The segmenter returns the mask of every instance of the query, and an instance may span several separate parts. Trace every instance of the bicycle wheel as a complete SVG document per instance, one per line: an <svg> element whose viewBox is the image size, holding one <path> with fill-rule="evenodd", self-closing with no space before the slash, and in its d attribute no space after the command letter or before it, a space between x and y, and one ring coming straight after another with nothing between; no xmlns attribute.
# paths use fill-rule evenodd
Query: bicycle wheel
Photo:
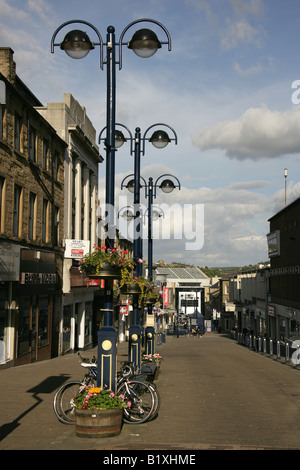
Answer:
<svg viewBox="0 0 300 470"><path fill-rule="evenodd" d="M60 422L64 424L75 424L75 418L74 397L78 394L79 388L83 383L79 381L73 381L64 384L57 390L54 397L53 404L55 414Z"/></svg>
<svg viewBox="0 0 300 470"><path fill-rule="evenodd" d="M152 413L149 419L154 419L158 414L159 409L160 405L160 396L158 391L155 385L150 383L149 384L149 385L152 390L154 394L155 399L154 400L154 408Z"/></svg>
<svg viewBox="0 0 300 470"><path fill-rule="evenodd" d="M145 422L150 419L153 413L156 408L156 397L154 393L149 384L139 381L131 380L125 382L119 387L117 391L118 395L123 395L126 402L130 402L131 406L125 409L123 413L123 421L128 424L140 424Z"/></svg>
<svg viewBox="0 0 300 470"><path fill-rule="evenodd" d="M135 374L135 376L132 376L132 379L140 381L145 382L149 385L153 392L155 396L155 400L154 409L151 415L150 419L154 419L157 415L159 410L160 404L160 396L155 383L153 382L148 382L146 379L146 375L144 374Z"/></svg>

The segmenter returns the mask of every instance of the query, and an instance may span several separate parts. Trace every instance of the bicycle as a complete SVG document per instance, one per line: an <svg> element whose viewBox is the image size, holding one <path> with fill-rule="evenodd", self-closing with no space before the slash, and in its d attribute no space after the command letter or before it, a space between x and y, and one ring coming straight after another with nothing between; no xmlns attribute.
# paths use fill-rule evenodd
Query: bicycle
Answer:
<svg viewBox="0 0 300 470"><path fill-rule="evenodd" d="M160 404L160 398L156 387L154 384L146 382L143 375L137 375L132 363L124 362L120 371L117 375L117 395L123 395L126 402L130 402L131 406L125 409L123 413L123 421L128 424L140 424L152 419L157 415ZM75 424L75 408L74 401L80 387L89 385L96 386L97 382L97 365L95 356L91 360L82 358L79 352L78 354L82 360L81 365L89 370L81 381L70 381L61 386L56 392L54 396L53 405L55 414L60 422L64 424Z"/></svg>
<svg viewBox="0 0 300 470"><path fill-rule="evenodd" d="M138 374L132 363L122 363L124 364L121 370L117 375L117 395L123 395L126 402L131 401L131 407L124 409L123 416L123 421L128 424L140 424L155 418L157 416L160 405L160 397L156 385L145 380L145 375L141 374Z"/></svg>

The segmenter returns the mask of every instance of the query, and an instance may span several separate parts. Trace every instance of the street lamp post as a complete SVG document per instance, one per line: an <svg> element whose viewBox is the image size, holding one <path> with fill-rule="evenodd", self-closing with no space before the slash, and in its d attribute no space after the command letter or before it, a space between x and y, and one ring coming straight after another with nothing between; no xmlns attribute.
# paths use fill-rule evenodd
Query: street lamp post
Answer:
<svg viewBox="0 0 300 470"><path fill-rule="evenodd" d="M155 20L149 19L140 19L128 24L121 34L118 45L115 41L115 29L112 25L107 28L106 43L104 43L101 35L97 28L90 23L82 20L72 20L64 23L56 29L51 40L51 52L54 53L54 47L58 46L68 54L71 58L78 59L85 57L96 46L100 46L100 68L103 69L103 63L107 65L107 97L106 108L107 114L106 119L107 123L106 130L106 208L108 227L106 242L107 247L114 248L114 232L113 228L114 212L115 172L115 137L116 91L116 64L119 63L119 71L122 67L122 46L125 45L137 55L144 58L151 57L164 44L168 44L168 50L171 51L171 39L169 33L163 25ZM116 385L116 332L113 326L113 281L105 281L104 321L104 325L98 332L98 386L109 388L115 391ZM129 43L123 42L124 36L128 29L139 22L148 22L158 25L164 32L168 41L159 41L155 33L147 28L137 30ZM60 43L55 42L58 33L66 26L74 23L86 25L96 33L98 42L93 43L85 32L78 30L73 30L66 34L64 40ZM119 49L118 62L115 55L117 44ZM104 62L103 46L106 46L106 58Z"/></svg>
<svg viewBox="0 0 300 470"><path fill-rule="evenodd" d="M172 192L176 187L181 188L180 183L177 177L168 174L164 174L157 178L154 184L153 182L153 178L149 176L148 185L144 178L140 175L140 179L143 183L138 185L145 188L145 196L148 201L148 276L149 280L152 280L153 274L153 255L152 232L152 213L153 199L156 198L156 191L158 186L163 192L168 193ZM134 192L135 180L131 178L135 175L129 175L124 178L121 184L121 188L126 187L130 192ZM127 181L127 184L124 183ZM131 177L129 181L128 180Z"/></svg>
<svg viewBox="0 0 300 470"><path fill-rule="evenodd" d="M142 240L142 232L140 206L140 178L141 156L145 156L145 143L147 140L152 143L152 145L158 149L164 148L173 140L177 145L177 135L173 128L166 124L160 123L153 124L145 131L143 137L141 134L141 129L137 126L134 137L128 128L122 124L116 123L116 127L121 125L128 132L129 136L125 137L123 133L116 128L115 137L118 148L122 146L125 141L130 140L130 154L134 156L134 178L127 187L130 191L134 193L134 212L135 216L134 237L134 259L143 259ZM155 130L150 138L147 137L148 132L155 126L166 127L172 131L174 136L170 138L166 131L161 129ZM136 275L138 276L142 275L142 267L141 263L137 263L136 268ZM104 127L99 136L99 143L103 139L102 134L105 129Z"/></svg>
<svg viewBox="0 0 300 470"><path fill-rule="evenodd" d="M138 185L145 188L145 196L148 200L148 210L147 208L148 216L148 279L152 281L153 273L153 246L152 231L153 199L156 198L156 191L158 186L163 192L168 193L172 192L177 186L180 191L180 184L179 180L174 175L164 174L156 179L155 183L153 183L153 178L149 176L148 185L144 178L140 176L140 180L144 183ZM121 188L126 187L129 191L133 192L135 183L135 179L127 180L135 175L129 175L124 178L121 184ZM151 352L155 352L153 350L154 344L153 340L154 336L154 328L151 327L146 333L145 337L147 342L147 335L149 334L152 339L152 347ZM148 309L148 313L151 314L152 312L152 306L153 305L149 304ZM146 346L146 350L151 350ZM125 184L126 181L128 181L126 185Z"/></svg>
<svg viewBox="0 0 300 470"><path fill-rule="evenodd" d="M134 193L134 258L142 262L143 254L142 231L142 223L140 205L140 181L141 177L140 172L141 158L145 153L145 143L147 139L155 147L159 149L165 148L172 139L177 145L177 136L174 130L166 124L160 123L156 123L147 128L142 137L140 128L136 127L134 138L128 128L121 124L115 124L121 126L127 130L129 136L125 137L121 131L118 131L118 141L126 142L129 138L131 144L130 147L130 154L134 154L134 177L127 186L127 189ZM129 329L129 346L128 357L130 362L134 362L140 370L140 355L141 345L142 327L139 323L140 312L139 311L139 298L138 294L133 294L133 308L132 323ZM169 128L173 133L174 137L170 138L166 131L159 129L154 131L150 138L147 137L149 131L157 126ZM141 262L137 262L136 267L136 276L142 276L142 266ZM102 138L100 133L99 139ZM121 188L124 186L122 182Z"/></svg>

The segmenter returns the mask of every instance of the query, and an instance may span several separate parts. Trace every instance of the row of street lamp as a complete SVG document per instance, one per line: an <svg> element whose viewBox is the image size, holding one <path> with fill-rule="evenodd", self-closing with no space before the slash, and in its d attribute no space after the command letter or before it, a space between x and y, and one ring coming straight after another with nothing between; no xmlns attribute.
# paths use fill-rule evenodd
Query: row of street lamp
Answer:
<svg viewBox="0 0 300 470"><path fill-rule="evenodd" d="M135 155L133 180L129 181L126 186L134 195L135 232L134 241L134 258L142 258L142 238L136 236L140 226L140 188L144 186L148 200L148 241L148 267L149 277L152 278L152 206L159 180L167 176L160 184L161 191L171 192L176 186L180 187L179 180L171 175L161 175L153 185L153 179L149 178L148 185L140 174L140 161L145 152L145 141L149 140L156 148L163 148L173 139L177 144L177 136L173 129L165 124L154 124L147 129L142 138L140 128L136 127L134 138L126 126L116 123L116 63L122 70L122 46L126 45L130 49L138 56L144 58L152 57L165 43L171 51L171 38L166 28L156 20L146 18L134 21L124 28L117 43L115 39L115 28L111 26L107 27L106 42L104 42L100 33L96 27L87 21L79 20L67 21L57 28L51 39L51 53L57 45L73 59L82 59L98 45L100 49L100 70L105 63L107 67L106 127L99 134L99 141L104 140L106 152L106 187L105 198L108 227L113 227L113 216L112 209L115 204L115 151L130 139L130 153ZM116 381L116 345L117 333L113 326L113 281L105 279L104 316L103 326L98 332L98 387L106 387L115 391ZM166 41L159 41L156 35L152 30L145 28L136 31L129 42L124 42L124 36L131 27L141 22L154 24L164 31L166 37ZM97 37L97 42L92 42L86 32L76 29L67 33L61 43L55 42L58 34L62 29L71 24L84 24L93 30ZM138 324L137 298L133 300L135 307L133 326L138 347L140 355L140 342L141 328ZM147 132L155 126L164 126L172 130L174 136L171 140L166 131L160 129L155 131L150 138L146 139ZM114 240L111 236L112 231L108 229L106 244L109 248L114 248ZM123 133L115 127L120 126L127 130L129 137L124 137ZM137 356L130 358L137 362ZM106 46L106 54L104 57L104 46ZM116 51L118 47L118 58L116 58ZM138 266L136 274L140 274ZM106 135L102 138L104 130Z"/></svg>

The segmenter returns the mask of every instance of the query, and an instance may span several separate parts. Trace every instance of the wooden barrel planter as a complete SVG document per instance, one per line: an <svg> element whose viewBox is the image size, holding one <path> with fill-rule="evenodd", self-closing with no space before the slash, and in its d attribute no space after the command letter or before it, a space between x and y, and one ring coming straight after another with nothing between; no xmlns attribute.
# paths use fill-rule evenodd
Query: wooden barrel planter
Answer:
<svg viewBox="0 0 300 470"><path fill-rule="evenodd" d="M86 270L86 275L87 277L96 278L102 278L117 279L121 279L121 268L118 266L113 266L109 264L103 264L101 267L100 265L97 274L96 271L96 267L92 266L90 270Z"/></svg>
<svg viewBox="0 0 300 470"><path fill-rule="evenodd" d="M141 291L140 287L138 283L133 283L135 284L125 284L125 285L120 288L122 294L140 294L141 292Z"/></svg>
<svg viewBox="0 0 300 470"><path fill-rule="evenodd" d="M76 434L78 437L93 438L102 438L116 436L121 433L123 410L116 408L118 409L100 410L88 410L76 409L75 412L76 424Z"/></svg>

